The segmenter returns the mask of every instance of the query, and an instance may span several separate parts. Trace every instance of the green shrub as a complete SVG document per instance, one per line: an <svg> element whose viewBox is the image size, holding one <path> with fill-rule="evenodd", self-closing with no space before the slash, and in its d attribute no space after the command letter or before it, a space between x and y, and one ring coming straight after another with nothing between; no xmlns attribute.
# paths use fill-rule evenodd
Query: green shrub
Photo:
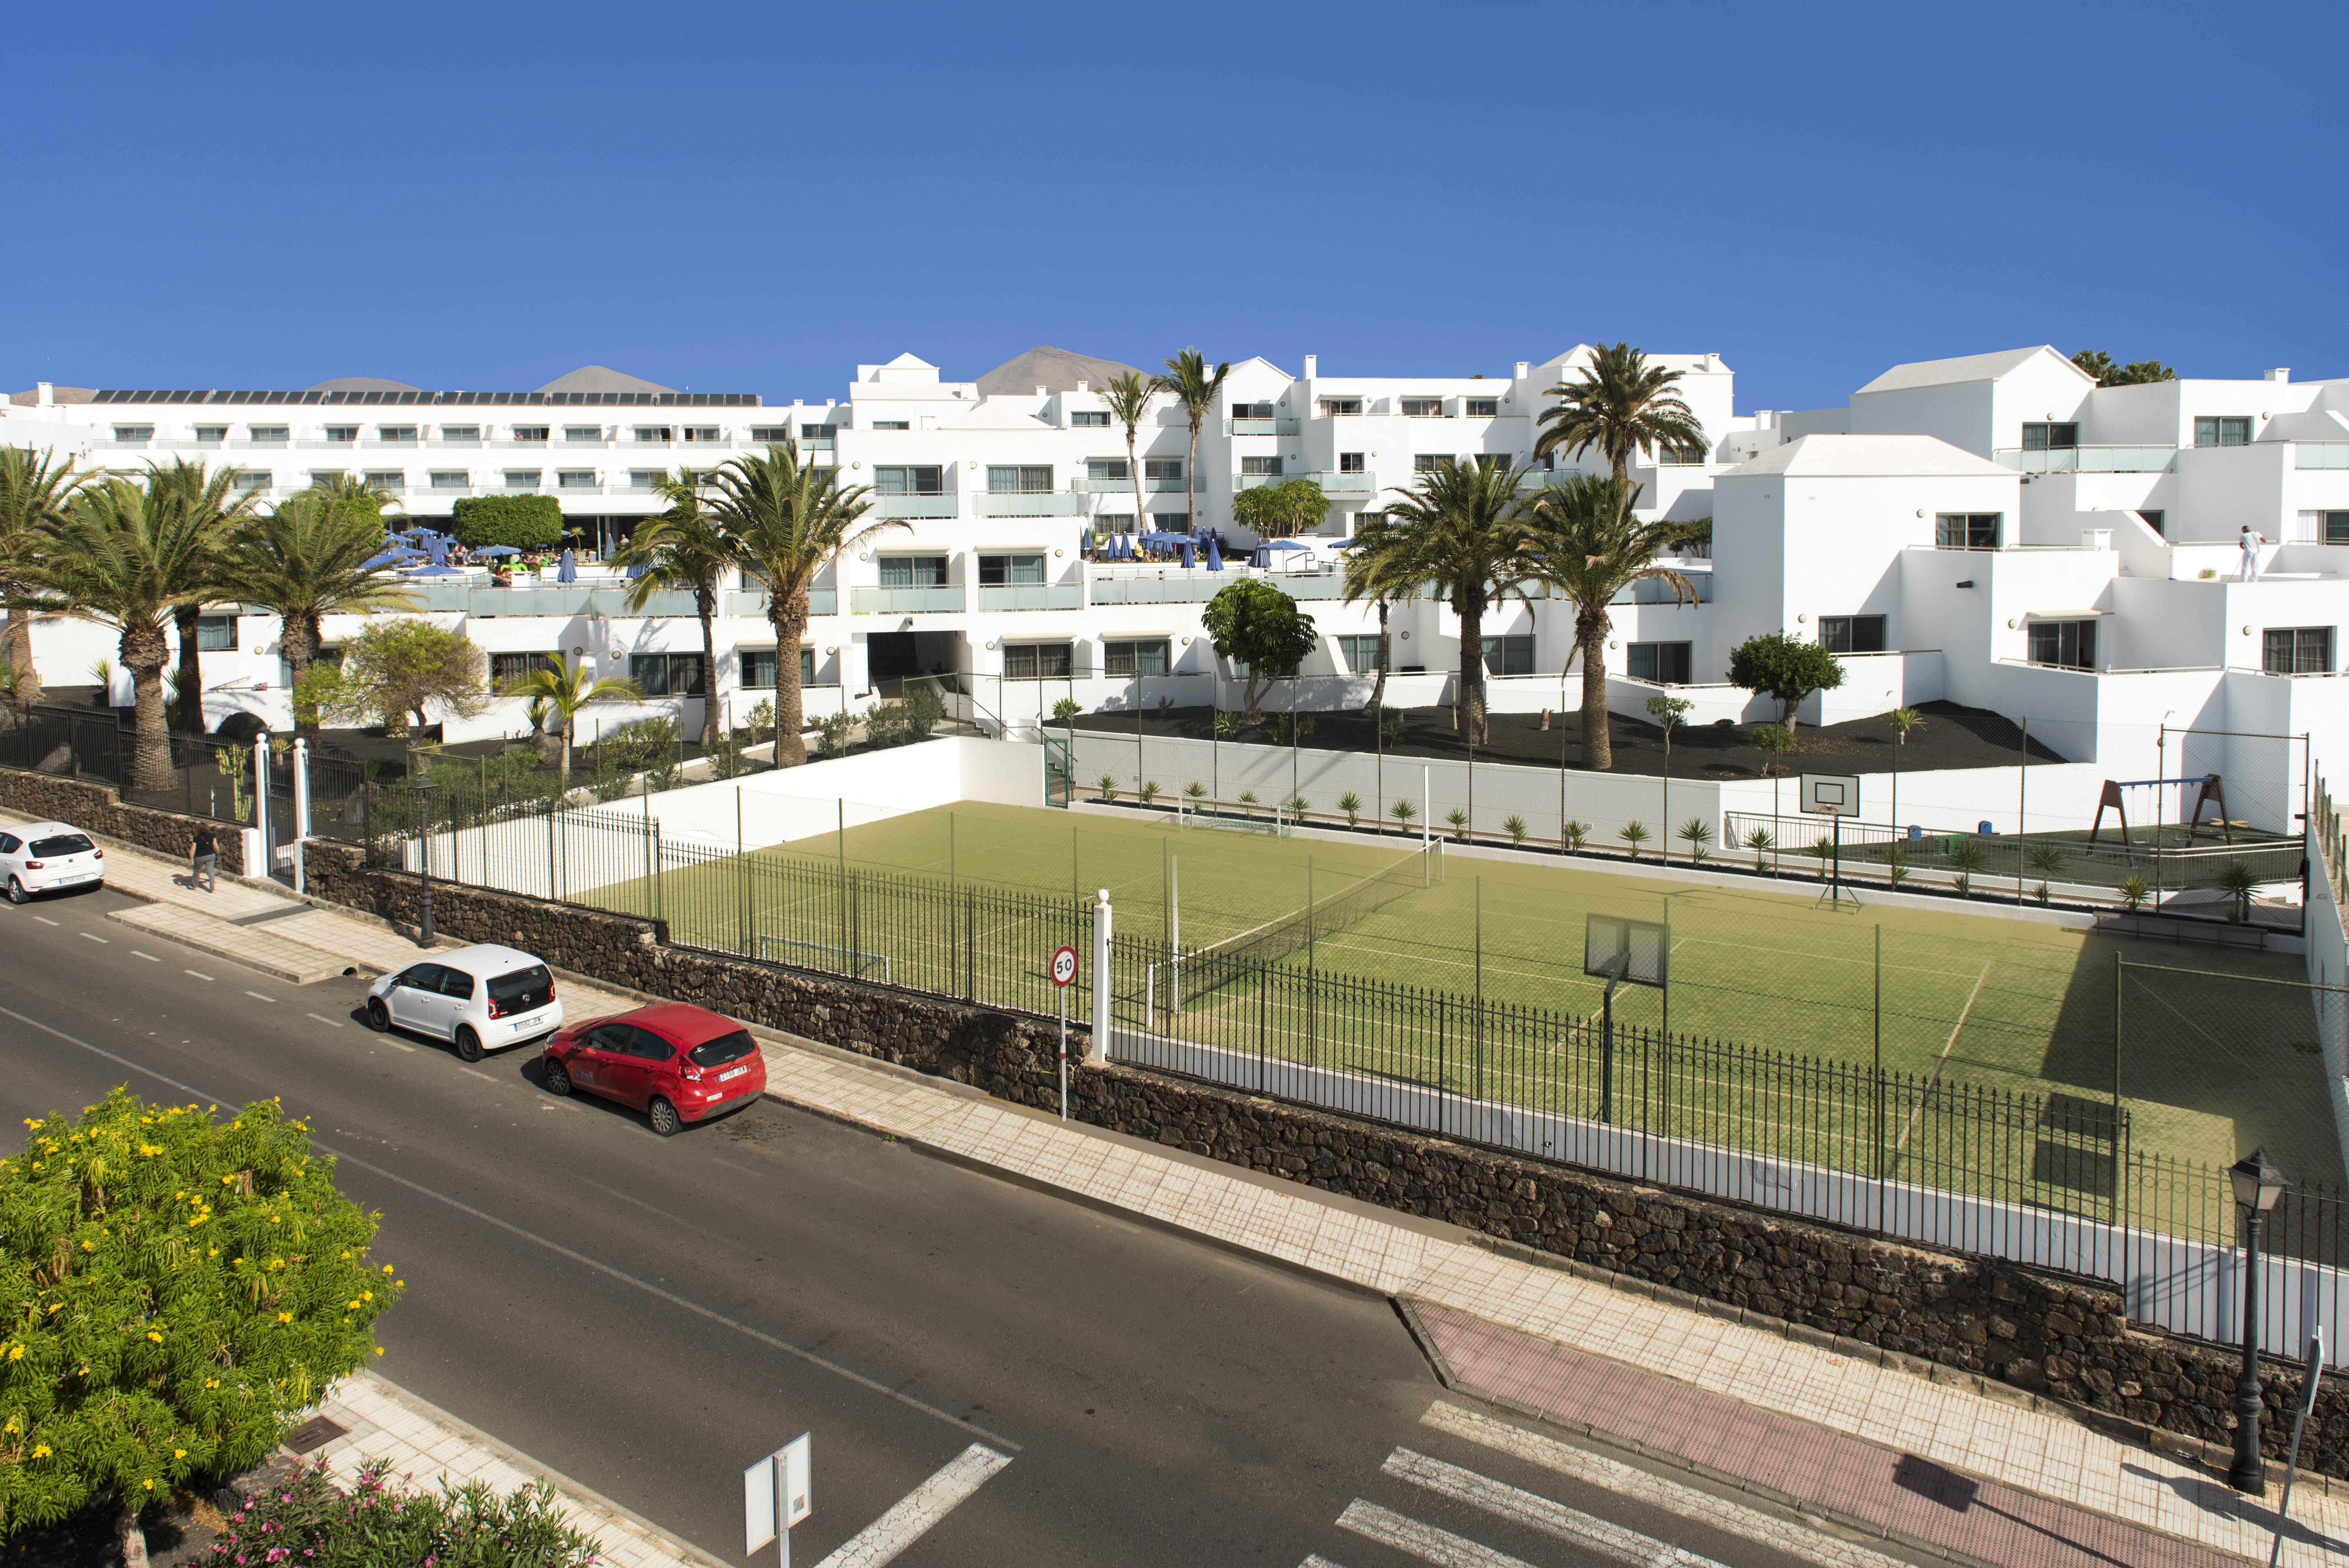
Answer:
<svg viewBox="0 0 2349 1568"><path fill-rule="evenodd" d="M1521 815L1513 814L1505 819L1502 829L1508 836L1513 845L1522 845L1527 835L1529 828Z"/></svg>
<svg viewBox="0 0 2349 1568"><path fill-rule="evenodd" d="M1358 826L1360 813L1362 808L1362 801L1358 793L1349 790L1342 794L1338 802L1339 809L1346 814L1349 828Z"/></svg>
<svg viewBox="0 0 2349 1568"><path fill-rule="evenodd" d="M554 496L541 494L459 498L453 504L451 528L460 542L472 548L505 544L523 550L548 550L561 543L564 532L560 503Z"/></svg>
<svg viewBox="0 0 2349 1568"><path fill-rule="evenodd" d="M323 1461L302 1467L282 1484L254 1497L227 1521L206 1562L224 1565L242 1563L331 1564L346 1568L583 1568L601 1560L601 1543L565 1524L553 1484L541 1480L502 1497L478 1480L460 1489L443 1481L437 1492L413 1491L389 1483L385 1460L366 1465L347 1495L335 1486Z"/></svg>
<svg viewBox="0 0 2349 1568"><path fill-rule="evenodd" d="M2127 911L2133 913L2137 913L2150 895L2151 888L2143 875L2133 872L2124 878L2117 885L2116 891Z"/></svg>
<svg viewBox="0 0 2349 1568"><path fill-rule="evenodd" d="M1561 836L1567 847L1574 851L1581 851L1587 846L1590 826L1578 820L1569 820L1562 825Z"/></svg>

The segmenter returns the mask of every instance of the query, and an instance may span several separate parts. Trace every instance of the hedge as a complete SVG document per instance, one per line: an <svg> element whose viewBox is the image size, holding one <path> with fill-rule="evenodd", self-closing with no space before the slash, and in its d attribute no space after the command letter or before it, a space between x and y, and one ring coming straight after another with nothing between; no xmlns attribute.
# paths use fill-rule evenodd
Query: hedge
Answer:
<svg viewBox="0 0 2349 1568"><path fill-rule="evenodd" d="M458 499L453 505L453 530L459 539L470 547L502 544L525 550L551 548L560 543L565 531L558 499L543 493Z"/></svg>

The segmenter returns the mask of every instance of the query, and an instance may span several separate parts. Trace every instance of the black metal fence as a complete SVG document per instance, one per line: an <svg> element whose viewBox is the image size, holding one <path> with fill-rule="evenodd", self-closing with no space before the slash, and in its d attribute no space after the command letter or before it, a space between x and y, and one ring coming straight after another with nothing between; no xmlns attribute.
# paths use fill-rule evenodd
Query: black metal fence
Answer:
<svg viewBox="0 0 2349 1568"><path fill-rule="evenodd" d="M0 706L0 767L58 777L84 779L113 787L124 801L227 823L257 826L260 809L252 742L173 733L168 738L168 760L150 771L140 770L129 710L81 708L46 705ZM272 767L269 791L274 842L291 828L291 775L282 767Z"/></svg>

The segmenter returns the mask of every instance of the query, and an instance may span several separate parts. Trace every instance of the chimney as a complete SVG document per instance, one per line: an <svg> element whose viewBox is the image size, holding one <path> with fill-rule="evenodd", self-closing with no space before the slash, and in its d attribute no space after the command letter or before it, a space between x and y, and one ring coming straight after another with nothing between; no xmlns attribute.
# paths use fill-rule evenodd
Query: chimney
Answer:
<svg viewBox="0 0 2349 1568"><path fill-rule="evenodd" d="M1518 361L1514 364L1513 378L1516 380L1524 380L1528 377L1530 366L1529 362Z"/></svg>
<svg viewBox="0 0 2349 1568"><path fill-rule="evenodd" d="M1076 383L1076 392L1081 395L1088 394L1090 389L1088 381L1081 380Z"/></svg>
<svg viewBox="0 0 2349 1568"><path fill-rule="evenodd" d="M1302 377L1306 379L1312 379L1318 376L1318 356L1309 354L1303 356Z"/></svg>
<svg viewBox="0 0 2349 1568"><path fill-rule="evenodd" d="M1775 428L1776 423L1775 411L1767 409L1757 409L1754 413L1755 427L1758 431Z"/></svg>
<svg viewBox="0 0 2349 1568"><path fill-rule="evenodd" d="M803 407L803 399L794 397L792 406L796 411Z"/></svg>
<svg viewBox="0 0 2349 1568"><path fill-rule="evenodd" d="M825 407L828 411L835 407L835 400L827 398L825 402Z"/></svg>
<svg viewBox="0 0 2349 1568"><path fill-rule="evenodd" d="M54 405L54 385L47 382L39 382L36 387L36 404L40 407L49 407Z"/></svg>
<svg viewBox="0 0 2349 1568"><path fill-rule="evenodd" d="M1708 352L1703 357L1702 368L1707 371L1718 371L1723 367L1718 353Z"/></svg>
<svg viewBox="0 0 2349 1568"><path fill-rule="evenodd" d="M2265 380L2275 383L2288 383L2290 379L2290 371L2288 367L2277 367L2266 372Z"/></svg>
<svg viewBox="0 0 2349 1568"><path fill-rule="evenodd" d="M1035 394L1040 398L1049 397L1049 387L1040 385L1035 387Z"/></svg>

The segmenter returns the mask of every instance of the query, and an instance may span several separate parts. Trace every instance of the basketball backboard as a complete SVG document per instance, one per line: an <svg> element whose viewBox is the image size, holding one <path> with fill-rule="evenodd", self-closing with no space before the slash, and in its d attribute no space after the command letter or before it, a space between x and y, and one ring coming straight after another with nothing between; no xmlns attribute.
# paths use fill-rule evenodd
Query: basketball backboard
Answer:
<svg viewBox="0 0 2349 1568"><path fill-rule="evenodd" d="M1661 988L1667 984L1669 959L1669 927L1662 923L1594 913L1586 916L1586 974L1599 978L1619 977L1627 983Z"/></svg>
<svg viewBox="0 0 2349 1568"><path fill-rule="evenodd" d="M1800 777L1799 808L1804 813L1834 817L1856 817L1859 814L1860 781L1857 776L1814 775L1806 773Z"/></svg>

